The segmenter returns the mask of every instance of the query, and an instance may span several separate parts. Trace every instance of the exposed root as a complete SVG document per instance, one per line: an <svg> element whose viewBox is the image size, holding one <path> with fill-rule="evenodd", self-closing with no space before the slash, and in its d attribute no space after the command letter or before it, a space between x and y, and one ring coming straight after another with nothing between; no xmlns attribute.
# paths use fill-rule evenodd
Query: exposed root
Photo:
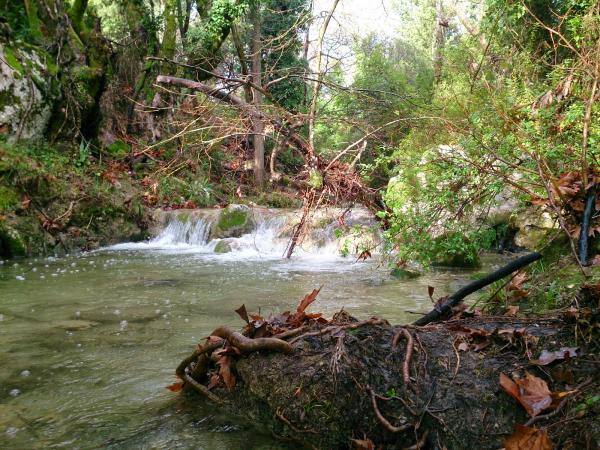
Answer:
<svg viewBox="0 0 600 450"><path fill-rule="evenodd" d="M185 374L183 377L184 381L188 384L195 390L202 395L206 397L212 401L218 404L224 403L223 400L211 392L206 387L199 383L195 380L189 375Z"/></svg>
<svg viewBox="0 0 600 450"><path fill-rule="evenodd" d="M412 446L406 448L405 450L418 450L422 449L426 447L428 432L429 431L425 431L420 439Z"/></svg>
<svg viewBox="0 0 600 450"><path fill-rule="evenodd" d="M414 347L414 340L410 332L405 328L401 328L394 336L392 342L392 347L394 350L397 346L401 337L404 336L407 340L407 345L404 363L403 366L403 380L405 385L408 385L410 382L410 364Z"/></svg>
<svg viewBox="0 0 600 450"><path fill-rule="evenodd" d="M375 413L378 419L387 430L394 433L400 432L406 430L412 426L411 424L406 424L402 426L398 427L391 424L381 413L377 405L376 395L374 391L368 388L371 398L371 402Z"/></svg>
<svg viewBox="0 0 600 450"><path fill-rule="evenodd" d="M211 335L220 337L227 340L233 346L238 348L243 353L249 353L264 350L270 350L289 354L293 352L293 348L290 343L277 338L259 338L251 339L238 332L233 331L229 327L221 326L214 330Z"/></svg>
<svg viewBox="0 0 600 450"><path fill-rule="evenodd" d="M341 330L349 330L358 328L364 326L369 325L373 326L378 325L388 324L387 320L376 318L371 318L371 319L363 321L351 323L346 325L338 326L332 326L321 329L321 330L305 333L289 341L290 345L292 345L298 341L306 338L307 337L316 336L333 333L337 332Z"/></svg>
<svg viewBox="0 0 600 450"><path fill-rule="evenodd" d="M180 362L175 371L176 375L183 380L185 373L185 369L193 362L197 361L198 357L206 353L211 353L215 350L223 345L224 341L221 342L213 343L201 346L190 355Z"/></svg>
<svg viewBox="0 0 600 450"><path fill-rule="evenodd" d="M317 432L313 430L308 430L300 429L295 426L278 410L277 409L276 413L276 417L286 424L287 426L295 432L300 433L310 433L317 434Z"/></svg>
<svg viewBox="0 0 600 450"><path fill-rule="evenodd" d="M274 335L273 337L278 339L282 339L283 340L289 338L294 337L310 328L308 327L310 326L305 325Z"/></svg>

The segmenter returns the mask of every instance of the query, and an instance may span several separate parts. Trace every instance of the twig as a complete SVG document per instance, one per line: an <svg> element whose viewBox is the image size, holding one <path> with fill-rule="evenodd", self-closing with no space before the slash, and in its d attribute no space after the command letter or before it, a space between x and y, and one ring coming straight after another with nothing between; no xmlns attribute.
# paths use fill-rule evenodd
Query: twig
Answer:
<svg viewBox="0 0 600 450"><path fill-rule="evenodd" d="M295 427L278 409L275 413L277 417L278 418L291 428L294 432L303 433L307 433L318 434L318 432L313 430L305 430Z"/></svg>
<svg viewBox="0 0 600 450"><path fill-rule="evenodd" d="M292 345L298 341L307 337L318 336L335 332L340 331L338 330L355 329L367 325L381 325L387 323L384 319L373 318L363 321L341 326L333 326L327 327L321 330L312 332L305 333L289 341L289 344Z"/></svg>
<svg viewBox="0 0 600 450"><path fill-rule="evenodd" d="M450 380L450 384L452 384L457 375L460 365L460 355L455 345L455 342L453 342L452 345L454 351L457 359L456 365L452 379Z"/></svg>
<svg viewBox="0 0 600 450"><path fill-rule="evenodd" d="M421 438L412 446L406 448L403 450L419 450L423 448L425 448L426 442L428 435L429 430L426 430L423 434Z"/></svg>
<svg viewBox="0 0 600 450"><path fill-rule="evenodd" d="M374 391L368 388L371 398L371 402L375 413L380 422L383 424L386 429L393 433L401 432L406 430L412 426L411 424L406 424L402 426L398 427L392 425L381 413L378 408L376 399L376 395Z"/></svg>
<svg viewBox="0 0 600 450"><path fill-rule="evenodd" d="M192 387L199 393L214 402L218 404L222 404L223 400L208 390L208 388L197 382L189 375L185 374L183 378L188 384Z"/></svg>

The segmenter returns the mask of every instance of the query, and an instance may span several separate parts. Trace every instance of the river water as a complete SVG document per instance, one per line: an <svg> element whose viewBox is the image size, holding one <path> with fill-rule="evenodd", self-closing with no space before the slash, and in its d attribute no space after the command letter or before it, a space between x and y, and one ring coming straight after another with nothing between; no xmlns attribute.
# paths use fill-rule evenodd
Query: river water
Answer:
<svg viewBox="0 0 600 450"><path fill-rule="evenodd" d="M416 317L406 311L427 311L430 307L426 286L436 286L436 296L455 290L468 281L469 272L435 271L415 280L395 280L377 259L358 263L352 258L343 258L326 249L318 252L302 252L292 261L282 260L280 249L267 244L269 229L239 239L253 244L221 256L210 251L214 244L173 240L173 230L145 244L128 244L75 256L6 261L0 266L0 449L78 448L83 449L285 449L274 439L220 415L209 406L194 405L164 387L174 381L174 368L216 325L242 326L234 310L244 303L249 311L260 311L263 315L292 308L311 289L324 285L310 311L322 311L328 317L343 308L360 319L378 315L394 323L410 322ZM486 259L486 266L496 266L497 258ZM269 251L261 249L261 241Z"/></svg>

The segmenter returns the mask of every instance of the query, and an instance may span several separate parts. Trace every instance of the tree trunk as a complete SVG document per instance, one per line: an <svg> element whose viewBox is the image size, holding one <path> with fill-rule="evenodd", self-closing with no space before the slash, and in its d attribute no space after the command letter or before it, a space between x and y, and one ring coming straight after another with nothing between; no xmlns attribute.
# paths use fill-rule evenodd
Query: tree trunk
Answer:
<svg viewBox="0 0 600 450"><path fill-rule="evenodd" d="M261 32L261 22L258 7L256 3L251 12L250 19L252 24L251 43L251 73L253 82L257 87L262 87L262 55ZM252 119L254 158L254 173L256 186L261 190L263 186L265 177L264 154L264 122L258 118ZM259 110L262 103L262 94L258 89L253 89L253 103Z"/></svg>
<svg viewBox="0 0 600 450"><path fill-rule="evenodd" d="M445 29L447 26L446 19L444 16L443 0L435 0L435 24L432 41L432 55L434 74L434 78L436 83L440 81L443 63L443 57L442 53L445 45Z"/></svg>

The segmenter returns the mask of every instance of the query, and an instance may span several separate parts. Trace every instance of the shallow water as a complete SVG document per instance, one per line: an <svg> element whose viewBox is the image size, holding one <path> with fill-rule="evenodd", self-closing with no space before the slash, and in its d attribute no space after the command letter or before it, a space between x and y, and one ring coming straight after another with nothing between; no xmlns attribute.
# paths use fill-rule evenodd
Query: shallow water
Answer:
<svg viewBox="0 0 600 450"><path fill-rule="evenodd" d="M191 352L194 345L218 325L242 326L234 310L244 302L249 311L260 311L264 314L293 308L305 293L323 284L323 288L311 311L323 311L328 317L342 308L362 319L376 314L396 323L415 320L406 310L425 311L430 307L427 285L436 286L436 296L455 290L468 280L468 272L437 271L416 280L398 281L388 276L388 271L373 261L359 263L329 255L304 256L291 262L272 257L216 255L185 246L163 250L153 247L128 250L110 250L69 257L5 262L0 268L0 448L41 448L264 449L285 448L274 439L218 415L210 408L191 407L182 397L165 389L166 385L174 381L173 371L180 360ZM493 266L496 257L486 263Z"/></svg>

